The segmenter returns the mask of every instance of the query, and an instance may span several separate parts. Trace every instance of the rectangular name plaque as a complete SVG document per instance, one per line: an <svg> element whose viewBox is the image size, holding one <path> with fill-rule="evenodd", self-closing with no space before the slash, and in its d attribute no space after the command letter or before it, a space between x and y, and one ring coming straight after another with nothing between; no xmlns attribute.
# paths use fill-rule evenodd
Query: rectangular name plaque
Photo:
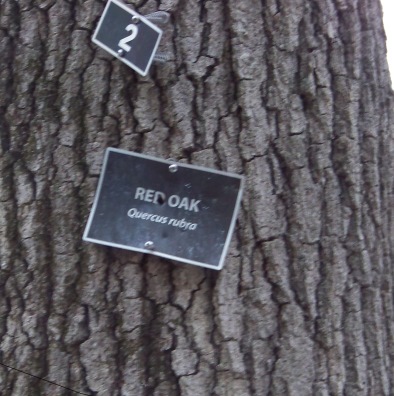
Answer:
<svg viewBox="0 0 394 396"><path fill-rule="evenodd" d="M243 190L244 178L239 175L192 165L177 163L166 160L113 148L107 148L97 190L93 205L83 237L85 241L151 254L174 260L218 270L222 268L234 228Z"/></svg>

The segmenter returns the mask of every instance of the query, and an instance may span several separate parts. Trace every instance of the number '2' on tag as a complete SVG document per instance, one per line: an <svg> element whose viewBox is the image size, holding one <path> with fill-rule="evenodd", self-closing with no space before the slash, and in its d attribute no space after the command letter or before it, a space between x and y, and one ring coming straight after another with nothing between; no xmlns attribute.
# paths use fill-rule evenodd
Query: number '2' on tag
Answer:
<svg viewBox="0 0 394 396"><path fill-rule="evenodd" d="M126 5L118 0L109 0L107 3L96 30L93 36L92 41L123 62L143 76L146 76L148 72L158 47L162 34L162 30Z"/></svg>

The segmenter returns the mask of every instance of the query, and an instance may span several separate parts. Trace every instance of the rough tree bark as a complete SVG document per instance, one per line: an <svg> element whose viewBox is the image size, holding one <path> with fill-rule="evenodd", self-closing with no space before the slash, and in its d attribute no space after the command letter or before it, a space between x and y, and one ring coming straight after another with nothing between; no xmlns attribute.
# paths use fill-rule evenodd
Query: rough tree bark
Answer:
<svg viewBox="0 0 394 396"><path fill-rule="evenodd" d="M72 395L70 391L4 366L9 366L90 395L354 395L388 395L394 392L393 234L393 100L386 60L381 8L378 0L172 0L127 2L142 14L162 9L171 13L171 23L166 29L160 48L172 55L169 63L154 67L145 79L91 43L91 36L104 7L104 0L0 0L0 126L1 130L0 187L0 395ZM105 148L111 146L244 174L247 182L235 235L223 270L218 272L83 242L81 237L94 196Z"/></svg>

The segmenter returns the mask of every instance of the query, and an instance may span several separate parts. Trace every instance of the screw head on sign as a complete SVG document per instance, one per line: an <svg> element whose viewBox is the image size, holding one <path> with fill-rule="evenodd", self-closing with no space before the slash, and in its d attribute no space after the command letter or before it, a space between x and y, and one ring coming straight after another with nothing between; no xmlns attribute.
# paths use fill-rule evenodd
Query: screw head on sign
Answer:
<svg viewBox="0 0 394 396"><path fill-rule="evenodd" d="M154 248L154 243L151 241L147 241L144 245L145 248L151 250Z"/></svg>
<svg viewBox="0 0 394 396"><path fill-rule="evenodd" d="M117 52L119 56L123 57L125 53L126 52L122 49L119 49Z"/></svg>
<svg viewBox="0 0 394 396"><path fill-rule="evenodd" d="M169 171L172 173L174 173L178 170L178 166L175 164L171 164L169 167Z"/></svg>
<svg viewBox="0 0 394 396"><path fill-rule="evenodd" d="M135 14L132 18L132 23L137 24L140 20L141 19L137 16Z"/></svg>

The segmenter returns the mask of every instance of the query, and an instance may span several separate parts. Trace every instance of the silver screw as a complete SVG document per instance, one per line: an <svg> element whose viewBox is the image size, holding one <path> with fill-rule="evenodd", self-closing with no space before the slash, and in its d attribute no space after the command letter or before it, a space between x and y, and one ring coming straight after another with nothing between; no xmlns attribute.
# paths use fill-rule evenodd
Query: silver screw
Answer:
<svg viewBox="0 0 394 396"><path fill-rule="evenodd" d="M117 52L119 56L123 57L124 55L124 50L123 49L119 49Z"/></svg>
<svg viewBox="0 0 394 396"><path fill-rule="evenodd" d="M147 241L144 245L145 248L150 250L154 249L154 243L151 241Z"/></svg>
<svg viewBox="0 0 394 396"><path fill-rule="evenodd" d="M171 164L169 167L169 171L172 173L173 173L177 172L178 168L179 167L175 164Z"/></svg>
<svg viewBox="0 0 394 396"><path fill-rule="evenodd" d="M140 20L140 18L136 15L135 14L132 18L132 23L137 24Z"/></svg>

